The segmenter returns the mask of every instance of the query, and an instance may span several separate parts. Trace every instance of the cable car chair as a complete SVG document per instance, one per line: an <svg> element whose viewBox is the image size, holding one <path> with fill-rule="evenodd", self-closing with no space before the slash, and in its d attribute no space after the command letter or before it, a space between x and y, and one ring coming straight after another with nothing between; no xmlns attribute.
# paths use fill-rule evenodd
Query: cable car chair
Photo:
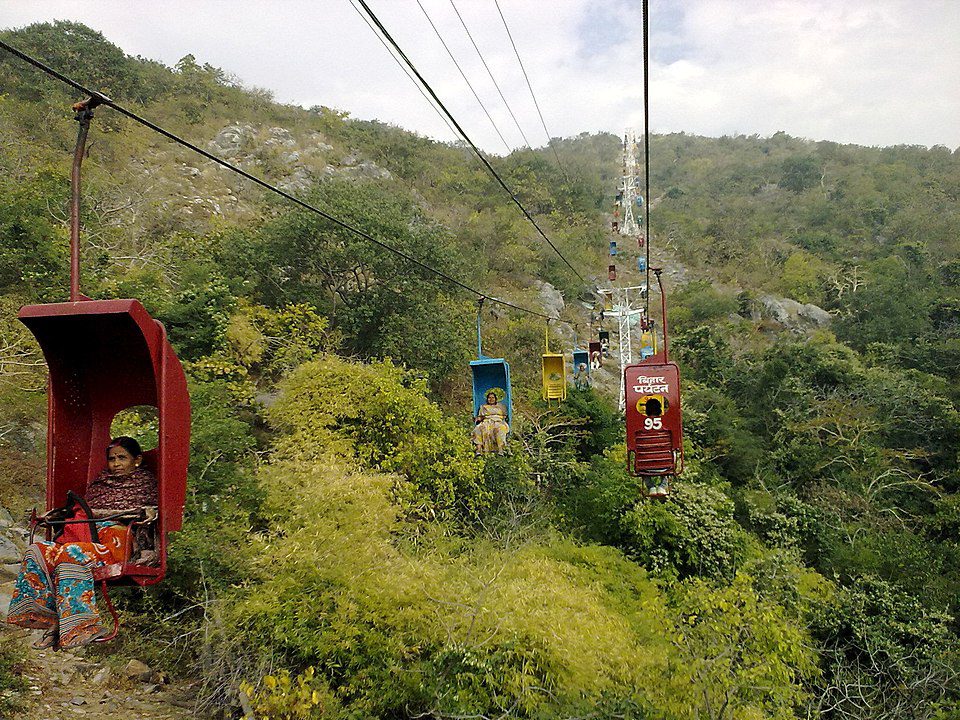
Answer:
<svg viewBox="0 0 960 720"><path fill-rule="evenodd" d="M617 247L617 241L614 240L609 242L609 256L616 256L618 248Z"/></svg>
<svg viewBox="0 0 960 720"><path fill-rule="evenodd" d="M573 372L577 372L581 364L586 365L586 370L589 375L590 365L590 351L579 348L575 348L572 352L572 368Z"/></svg>
<svg viewBox="0 0 960 720"><path fill-rule="evenodd" d="M93 573L113 619L113 632L97 641L107 641L116 636L120 623L107 591L107 583L147 586L160 582L166 573L167 534L181 529L186 486L190 433L190 404L185 375L161 323L152 318L136 299L90 300L79 291L79 217L80 167L93 108L100 104L97 96L74 106L80 126L72 169L70 302L23 306L17 316L36 337L49 368L46 505L48 511L66 504L69 492L82 496L89 480L105 467L105 449L111 437L111 423L118 412L136 406L155 406L159 423L158 446L144 454L143 466L152 471L158 480L157 513L145 513L141 524L152 537L156 559L149 563L138 563L127 544L125 561L96 567ZM32 513L31 534L44 525L49 538L55 526L61 527L71 521L45 521Z"/></svg>
<svg viewBox="0 0 960 720"><path fill-rule="evenodd" d="M564 357L563 353L551 353L549 346L549 325L545 329L545 351L542 357L542 397L548 404L555 399L558 403L566 399L567 391Z"/></svg>
<svg viewBox="0 0 960 720"><path fill-rule="evenodd" d="M512 433L512 399L509 363L502 358L491 358L484 355L482 349L481 316L483 297L478 301L477 322L477 337L478 359L470 362L472 380L473 416L477 417L489 393L494 392L498 400L505 405L507 413L507 423Z"/></svg>
<svg viewBox="0 0 960 720"><path fill-rule="evenodd" d="M640 347L639 353L642 360L646 360L647 358L651 357L657 353L657 345L655 333L651 330L641 332Z"/></svg>
<svg viewBox="0 0 960 720"><path fill-rule="evenodd" d="M609 338L610 334L609 331L603 330L599 330L598 335L599 343L602 357L609 357Z"/></svg>
<svg viewBox="0 0 960 720"><path fill-rule="evenodd" d="M625 367L627 468L632 475L645 477L648 497L661 498L668 496L670 480L683 472L682 422L679 367L669 360L666 309L666 304L659 269L654 269L660 287L663 318L663 350L636 364Z"/></svg>
<svg viewBox="0 0 960 720"><path fill-rule="evenodd" d="M617 274L616 265L612 264L608 266L608 281L615 282L617 278Z"/></svg>
<svg viewBox="0 0 960 720"><path fill-rule="evenodd" d="M592 364L594 361L597 369L602 367L603 356L601 343L598 339L597 341L590 341L588 344L589 356Z"/></svg>

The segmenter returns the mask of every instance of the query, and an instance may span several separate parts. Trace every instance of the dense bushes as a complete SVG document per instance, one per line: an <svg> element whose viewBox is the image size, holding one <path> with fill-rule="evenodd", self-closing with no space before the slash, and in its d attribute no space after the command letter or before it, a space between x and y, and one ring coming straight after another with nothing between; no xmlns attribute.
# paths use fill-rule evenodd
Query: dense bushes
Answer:
<svg viewBox="0 0 960 720"><path fill-rule="evenodd" d="M270 658L294 674L315 667L318 691L333 693L325 717L495 715L545 719L592 712L598 707L634 709L642 717L691 717L706 711L720 693L744 717L770 707L779 716L803 696L802 682L811 674L811 657L801 631L774 600L757 596L742 577L734 590L700 583L669 597L639 566L611 547L572 543L529 516L526 532L489 539L452 532L449 523L424 522L423 512L413 514L397 478L373 470L398 470L427 508L452 507L458 498L482 512L486 502L480 481L495 481L497 496L531 492L509 458L492 460L493 473L461 475L478 464L449 455L441 464L418 461L425 447L464 447L466 428L450 426L426 400L422 383L405 381L403 371L390 365L358 365L326 357L306 365L291 377L269 415L280 431L270 462L259 474L266 495L262 510L269 523L253 544L258 584L239 590L227 613L225 641L255 675L256 658ZM675 538L644 534L650 554L662 545L682 571L732 572L736 530L731 524L732 507L717 490L683 489L667 511L674 514ZM743 668L730 680L706 659L726 641L728 625L742 635ZM590 474L598 485L623 476L620 468L595 455ZM639 505L626 519L629 537L641 537L644 518L657 507ZM277 679L253 692L263 699L275 696ZM297 682L288 681L290 703L302 695ZM620 503L634 505L636 493L622 493ZM714 509L698 510L704 497L717 504ZM717 515L717 522L708 525L704 513ZM712 612L709 623L691 619Z"/></svg>
<svg viewBox="0 0 960 720"><path fill-rule="evenodd" d="M665 503L640 501L641 482L625 473L621 420L602 393L572 391L563 407L547 409L536 398L543 327L536 319L484 311L485 348L512 361L515 407L512 456L473 458L466 412L474 306L447 285L326 221L273 203L200 167L104 108L86 173L83 225L84 291L94 297L134 295L165 322L192 379L193 442L185 527L173 540L167 581L149 592L120 593L128 648L202 673L215 701L230 701L241 684L264 717L494 717L771 718L949 717L957 702L956 617L960 611L958 367L957 156L939 148L860 148L774 137L706 139L681 134L651 137L654 262L687 264L670 275L674 355L683 367L686 471ZM431 265L505 298L534 307L543 299L531 280L547 279L565 295L564 320L586 324L573 276L535 240L514 207L458 149L321 106L306 112L237 87L219 70L185 56L174 69L129 57L88 28L60 22L14 32L15 43L46 57L191 137L207 141L229 123L251 123L260 140L277 123L298 140L305 198ZM74 132L62 90L0 57L0 83L15 102L0 103L0 311L0 489L19 510L42 492L42 383L36 346L13 319L19 303L64 298L66 157ZM564 252L580 267L599 267L620 149L616 135L583 135L553 143L564 157L565 177L540 152L524 150L497 162ZM763 294L786 295L830 310L831 329L787 331L764 310ZM275 180L288 169L278 147L254 147L245 139L243 163ZM374 159L393 176L362 180L345 171L359 157ZM0 651L0 686L15 658Z"/></svg>

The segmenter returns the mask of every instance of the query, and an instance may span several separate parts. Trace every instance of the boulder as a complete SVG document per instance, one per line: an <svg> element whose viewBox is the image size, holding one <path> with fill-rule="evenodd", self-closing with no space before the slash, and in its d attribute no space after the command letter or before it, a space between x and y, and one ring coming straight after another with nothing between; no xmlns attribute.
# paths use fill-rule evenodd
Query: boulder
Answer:
<svg viewBox="0 0 960 720"><path fill-rule="evenodd" d="M152 676L154 671L147 665L141 661L132 658L123 669L123 676L133 679L141 680L148 682Z"/></svg>
<svg viewBox="0 0 960 720"><path fill-rule="evenodd" d="M830 324L831 318L829 313L816 305L799 303L795 300L768 295L761 295L759 299L762 306L762 314L772 319L787 329L796 332L801 332L825 327Z"/></svg>
<svg viewBox="0 0 960 720"><path fill-rule="evenodd" d="M289 130L281 127L274 127L269 129L270 138L279 144L288 147L296 146L296 141Z"/></svg>
<svg viewBox="0 0 960 720"><path fill-rule="evenodd" d="M250 124L237 124L227 126L219 131L217 135L208 143L208 149L225 158L233 157L239 153L244 142L251 140L255 137L255 129Z"/></svg>
<svg viewBox="0 0 960 720"><path fill-rule="evenodd" d="M19 562L22 555L22 551L15 542L6 536L0 535L0 564L6 565Z"/></svg>
<svg viewBox="0 0 960 720"><path fill-rule="evenodd" d="M565 303L562 295L559 290L549 283L541 281L536 281L535 285L538 289L542 307L547 314L554 316L559 316L563 311L565 307Z"/></svg>
<svg viewBox="0 0 960 720"><path fill-rule="evenodd" d="M0 506L0 530L8 528L13 524L13 518L10 512L4 507Z"/></svg>

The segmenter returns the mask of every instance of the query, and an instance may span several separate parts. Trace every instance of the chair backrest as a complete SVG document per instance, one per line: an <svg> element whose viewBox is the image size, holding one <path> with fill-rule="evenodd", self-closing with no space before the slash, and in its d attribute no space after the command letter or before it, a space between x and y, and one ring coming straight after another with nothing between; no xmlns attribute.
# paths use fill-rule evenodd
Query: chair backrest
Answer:
<svg viewBox="0 0 960 720"><path fill-rule="evenodd" d="M507 423L512 426L512 395L509 364L503 358L490 358L482 355L478 360L471 361L473 413L475 417L479 412L480 406L484 404L487 395L491 390L496 391L501 402L505 405L507 412Z"/></svg>
<svg viewBox="0 0 960 720"><path fill-rule="evenodd" d="M630 472L639 475L677 475L682 469L682 423L679 368L674 362L663 362L663 354L660 353L643 362L627 366L624 370L626 427L626 438Z"/></svg>
<svg viewBox="0 0 960 720"><path fill-rule="evenodd" d="M542 396L544 400L565 400L567 388L566 382L564 356L559 353L544 353L542 357Z"/></svg>
<svg viewBox="0 0 960 720"><path fill-rule="evenodd" d="M575 349L572 354L573 357L572 366L574 373L579 372L579 368L581 364L585 365L585 371L589 373L590 365L589 353L587 350Z"/></svg>

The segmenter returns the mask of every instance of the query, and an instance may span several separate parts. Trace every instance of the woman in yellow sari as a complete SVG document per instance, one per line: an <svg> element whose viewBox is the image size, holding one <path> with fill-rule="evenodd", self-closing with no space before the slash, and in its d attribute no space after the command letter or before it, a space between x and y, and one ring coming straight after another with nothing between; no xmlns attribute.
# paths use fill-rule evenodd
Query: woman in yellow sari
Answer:
<svg viewBox="0 0 960 720"><path fill-rule="evenodd" d="M472 434L472 439L476 454L485 454L492 453L503 454L507 447L507 437L510 430L507 420L507 409L503 403L498 402L497 395L493 392L489 392L486 397L486 402L481 406L475 419L476 424Z"/></svg>

